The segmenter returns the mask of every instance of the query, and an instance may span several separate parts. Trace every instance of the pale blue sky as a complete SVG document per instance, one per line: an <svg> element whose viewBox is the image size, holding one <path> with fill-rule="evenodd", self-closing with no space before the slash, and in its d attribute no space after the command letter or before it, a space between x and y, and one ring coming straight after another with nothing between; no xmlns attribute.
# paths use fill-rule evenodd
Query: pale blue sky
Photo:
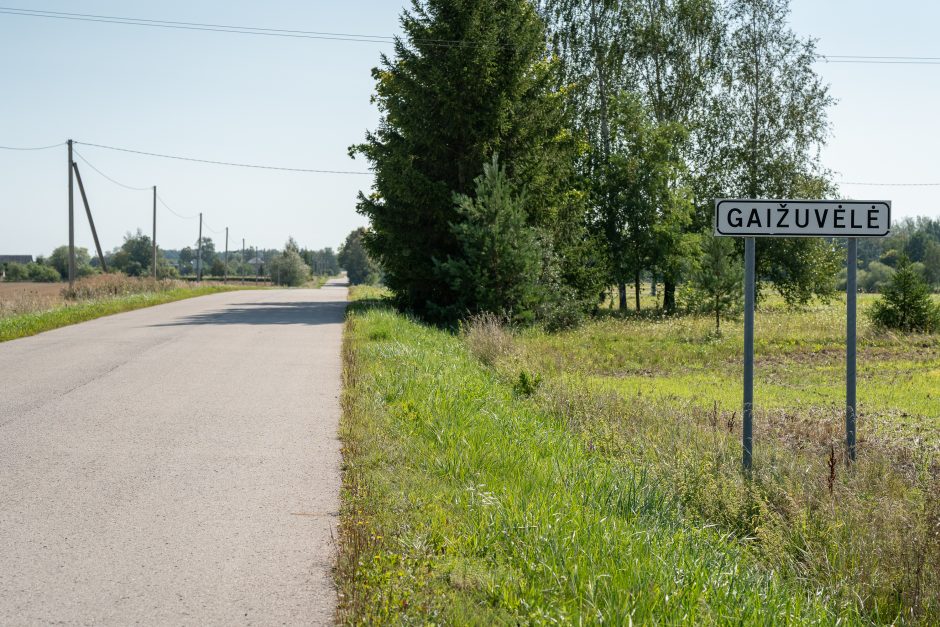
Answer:
<svg viewBox="0 0 940 627"><path fill-rule="evenodd" d="M345 150L378 122L369 100L373 85L369 71L391 45L194 32L0 15L0 145L37 146L75 140L209 159L321 169L366 170L366 163L348 159ZM292 234L305 247L337 246L349 230L366 222L354 211L356 191L369 188L370 177L268 172L178 162L79 147L81 153L107 174L132 186L158 185L162 197L180 214L203 212L211 229L231 228L232 249L245 237L249 244L278 247ZM833 135L823 161L844 180L876 182L940 182L932 154L940 136L940 123L933 110L940 94L940 65L818 65L839 103L832 111ZM381 35L398 33L399 0L323 1L171 0L155 3L108 0L25 0L7 6L167 20ZM906 0L793 0L793 26L800 34L818 37L824 54L940 56L934 30L940 19L940 3ZM67 240L65 148L38 152L0 152L0 253L43 254ZM124 232L140 227L150 232L150 194L123 190L84 167L83 174L104 247L120 245ZM939 188L861 187L845 185L844 196L894 200L894 215L940 215ZM195 242L197 222L177 218L160 207L157 241L169 249ZM91 249L91 238L82 213L77 213L77 242ZM221 245L221 234L207 231Z"/></svg>

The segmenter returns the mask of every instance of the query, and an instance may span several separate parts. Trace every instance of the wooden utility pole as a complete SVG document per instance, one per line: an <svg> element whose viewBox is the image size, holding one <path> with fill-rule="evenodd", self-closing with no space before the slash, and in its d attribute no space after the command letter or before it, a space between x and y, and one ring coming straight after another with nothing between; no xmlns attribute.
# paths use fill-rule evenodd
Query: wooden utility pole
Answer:
<svg viewBox="0 0 940 627"><path fill-rule="evenodd" d="M227 282L228 261L229 231L229 227L225 227L225 248L224 263L223 282Z"/></svg>
<svg viewBox="0 0 940 627"><path fill-rule="evenodd" d="M152 232L153 258L153 278L157 279L157 241L156 237L157 225L157 187L153 185L153 228Z"/></svg>
<svg viewBox="0 0 940 627"><path fill-rule="evenodd" d="M107 273L107 267L96 229L90 209L90 205L84 188L82 179L76 162L72 162L72 166L86 212L102 271Z"/></svg>
<svg viewBox="0 0 940 627"><path fill-rule="evenodd" d="M202 236L202 221L203 223L202 212L199 215L199 234L198 239L197 262L197 281L201 281L202 275L202 249L203 245Z"/></svg>
<svg viewBox="0 0 940 627"><path fill-rule="evenodd" d="M69 217L69 251L68 270L69 288L74 287L76 265L75 260L74 216L74 207L73 160L73 140L69 139L67 143L68 149L68 203Z"/></svg>

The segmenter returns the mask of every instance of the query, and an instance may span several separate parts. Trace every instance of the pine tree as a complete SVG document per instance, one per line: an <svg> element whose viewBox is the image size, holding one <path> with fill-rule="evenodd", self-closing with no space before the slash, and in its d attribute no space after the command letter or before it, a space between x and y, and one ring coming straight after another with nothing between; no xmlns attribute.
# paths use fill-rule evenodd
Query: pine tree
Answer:
<svg viewBox="0 0 940 627"><path fill-rule="evenodd" d="M457 298L452 312L445 312L444 317L453 319L486 311L516 322L530 322L535 319L537 306L543 299L540 293L540 279L542 256L537 229L528 226L523 197L513 189L496 156L475 183L475 198L459 194L455 199L460 220L451 227L460 245L453 256L438 266L441 274L446 277Z"/></svg>
<svg viewBox="0 0 940 627"><path fill-rule="evenodd" d="M923 279L917 274L909 261L906 257L901 260L897 271L888 286L884 288L882 295L875 303L869 314L874 324L881 327L909 332L932 332L940 330L940 307L932 301L929 288Z"/></svg>
<svg viewBox="0 0 940 627"><path fill-rule="evenodd" d="M701 257L700 264L692 274L691 283L694 290L694 309L714 315L716 324L715 332L720 334L720 321L722 316L740 308L743 289L743 267L735 258L733 241L723 237L704 236L701 246Z"/></svg>

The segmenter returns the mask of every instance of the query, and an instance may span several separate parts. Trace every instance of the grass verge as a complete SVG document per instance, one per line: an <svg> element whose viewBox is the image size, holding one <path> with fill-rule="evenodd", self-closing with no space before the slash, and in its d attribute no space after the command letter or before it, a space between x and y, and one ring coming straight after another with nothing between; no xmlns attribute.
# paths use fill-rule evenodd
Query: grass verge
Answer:
<svg viewBox="0 0 940 627"><path fill-rule="evenodd" d="M354 291L353 298L365 297L350 307L345 338L343 417L344 475L341 548L336 574L341 597L338 618L341 623L462 624L548 623L823 624L866 622L854 600L837 595L782 565L766 561L750 540L692 513L651 465L630 462L624 448L607 445L624 441L622 435L605 434L602 420L591 430L573 428L568 414L534 392L542 386L538 375L515 378L475 357L461 338L413 322L385 308L379 298ZM736 511L746 517L760 503L744 499Z"/></svg>
<svg viewBox="0 0 940 627"><path fill-rule="evenodd" d="M166 291L136 294L85 301L60 306L44 311L20 314L0 319L0 342L26 337L58 328L91 320L96 318L195 297L229 291L234 291L247 288L240 287L203 286L194 288L178 288Z"/></svg>

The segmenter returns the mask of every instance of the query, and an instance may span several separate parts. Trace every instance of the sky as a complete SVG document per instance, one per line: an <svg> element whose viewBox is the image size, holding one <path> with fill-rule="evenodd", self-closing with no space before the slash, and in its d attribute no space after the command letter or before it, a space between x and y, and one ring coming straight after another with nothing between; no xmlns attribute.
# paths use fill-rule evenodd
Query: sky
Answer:
<svg viewBox="0 0 940 627"><path fill-rule="evenodd" d="M213 160L299 168L367 172L364 160L350 160L346 150L377 125L379 114L370 102L373 86L370 70L391 44L239 35L0 15L0 146L37 147L63 143L66 139L144 151ZM350 230L367 223L355 210L356 195L371 186L371 175L298 173L236 168L156 158L78 145L77 153L110 178L132 187L157 187L160 197L180 218L158 204L157 242L164 248L178 248L196 243L199 211L204 214L204 233L223 248L225 226L230 228L230 246L282 247L289 235L308 248L337 247ZM838 181L873 183L940 183L932 153L940 138L940 118L933 111L940 100L940 65L857 65L820 62L816 67L838 102L830 113L833 131L822 157ZM8 7L217 24L389 36L399 32L400 0L265 0L165 0L159 3L109 0L23 0ZM792 0L791 25L800 36L817 38L821 54L940 56L933 31L940 18L940 3L908 0ZM68 239L66 148L26 152L0 150L0 254L46 254ZM119 188L77 157L104 249L118 247L128 231L151 230L152 192ZM841 185L844 198L893 200L894 218L917 215L940 217L939 187ZM76 190L76 244L93 249L91 234Z"/></svg>

